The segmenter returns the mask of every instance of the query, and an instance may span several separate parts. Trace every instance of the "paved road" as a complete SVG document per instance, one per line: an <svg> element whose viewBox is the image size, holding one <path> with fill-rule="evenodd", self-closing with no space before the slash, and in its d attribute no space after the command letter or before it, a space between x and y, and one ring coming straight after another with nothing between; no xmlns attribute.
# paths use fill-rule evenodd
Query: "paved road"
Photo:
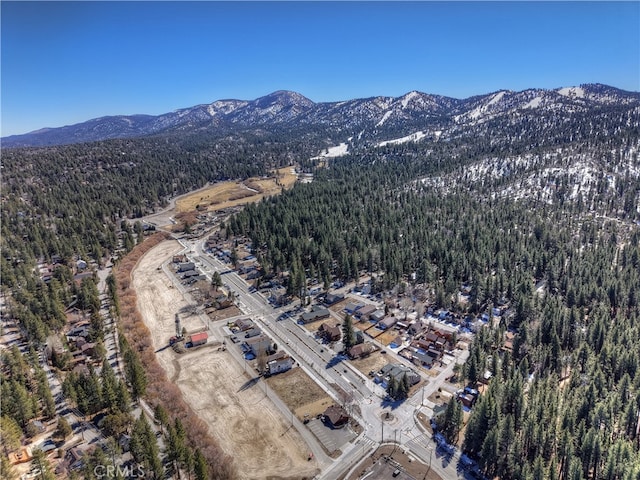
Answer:
<svg viewBox="0 0 640 480"><path fill-rule="evenodd" d="M203 267L206 273L220 272L224 283L238 295L238 304L243 313L251 316L276 343L296 360L305 371L337 401L341 400L336 386L352 395L353 403L359 406L360 414L354 411L354 416L364 428L364 432L355 443L344 445L342 455L321 473L320 478L327 479L336 478L346 473L382 442L395 441L428 465L431 460L433 469L445 480L464 478L463 473L457 470L457 456L453 456L451 461L439 461L437 465L433 459L440 459L435 448L435 444L416 424L415 413L423 408L423 401L439 388L453 372L455 361L451 361L436 378L426 377L429 381L423 389L419 390L409 399L398 404L384 403L385 392L350 364L318 341L292 318L277 320L284 309L274 309L260 292L250 292L246 282L226 264L203 252L204 239L185 243L187 252L191 259ZM307 441L310 432L301 425L297 428ZM286 406L276 404L280 409L287 412ZM318 445L314 436L310 445ZM394 355L397 360L406 363L404 359ZM459 359L464 362L467 351ZM389 420L384 416L388 411L390 415Z"/></svg>

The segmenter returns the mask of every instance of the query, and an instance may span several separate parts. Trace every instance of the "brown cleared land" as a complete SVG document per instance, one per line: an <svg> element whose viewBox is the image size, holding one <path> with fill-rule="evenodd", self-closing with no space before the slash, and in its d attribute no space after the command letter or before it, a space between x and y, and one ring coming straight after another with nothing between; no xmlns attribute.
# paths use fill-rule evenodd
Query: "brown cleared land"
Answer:
<svg viewBox="0 0 640 480"><path fill-rule="evenodd" d="M306 413L311 418L322 412L333 403L332 399L300 368L295 368L286 372L271 377L267 379L268 384L278 395L282 400L295 414L302 421Z"/></svg>
<svg viewBox="0 0 640 480"><path fill-rule="evenodd" d="M378 351L372 353L366 357L359 359L351 360L351 364L357 369L365 375L368 375L370 371L378 372L380 370L386 365L392 362L386 354L382 354Z"/></svg>
<svg viewBox="0 0 640 480"><path fill-rule="evenodd" d="M171 348L165 348L175 328L174 324L175 314L190 304L176 288L168 288L169 281L164 272L156 267L180 250L180 245L174 241L165 241L146 253L140 260L133 273L132 285L137 295L137 304L142 317L150 332L152 345L158 362L171 381L173 387L179 388L184 399L207 427L210 434L218 440L220 446L233 460L240 479L296 479L314 476L317 472L317 463L307 459L308 449L302 438L264 393L259 382L253 381L228 351L221 351L217 347L201 348L177 355ZM184 315L180 317L187 331L195 331L204 327L203 318L198 315ZM219 341L211 330L210 342Z"/></svg>
<svg viewBox="0 0 640 480"><path fill-rule="evenodd" d="M278 195L284 189L288 189L295 183L297 176L293 167L285 167L278 170L273 177L265 178L251 178L244 181L231 181L221 182L193 193L182 196L176 200L176 212L193 212L198 207L207 211L215 211L244 204L257 202L268 196Z"/></svg>

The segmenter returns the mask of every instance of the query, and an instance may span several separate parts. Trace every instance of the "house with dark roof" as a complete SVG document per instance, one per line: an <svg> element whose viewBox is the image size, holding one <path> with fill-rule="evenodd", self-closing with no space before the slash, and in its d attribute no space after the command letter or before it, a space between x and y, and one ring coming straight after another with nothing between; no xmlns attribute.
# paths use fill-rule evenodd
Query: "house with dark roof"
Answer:
<svg viewBox="0 0 640 480"><path fill-rule="evenodd" d="M246 331L251 329L255 327L255 324L251 319L248 318L244 319L240 319L235 322L236 328L237 326L240 331Z"/></svg>
<svg viewBox="0 0 640 480"><path fill-rule="evenodd" d="M255 337L261 334L261 329L257 327L253 328L252 328L246 331L245 336L245 338L250 338Z"/></svg>
<svg viewBox="0 0 640 480"><path fill-rule="evenodd" d="M379 382L383 382L388 383L392 377L398 382L402 381L404 375L406 375L410 386L417 384L421 378L419 374L407 366L400 364L386 364L376 375L376 380Z"/></svg>
<svg viewBox="0 0 640 480"><path fill-rule="evenodd" d="M348 302L344 308L344 311L349 314L352 315L358 311L356 310L358 310L364 306L365 305L359 302Z"/></svg>
<svg viewBox="0 0 640 480"><path fill-rule="evenodd" d="M262 352L265 352L269 350L271 346L271 340L263 334L247 339L242 345L243 350L247 353L251 353L255 356Z"/></svg>
<svg viewBox="0 0 640 480"><path fill-rule="evenodd" d="M325 342L330 342L339 341L341 337L341 330L339 325L332 326L328 324L324 323L318 328L318 335L323 338Z"/></svg>
<svg viewBox="0 0 640 480"><path fill-rule="evenodd" d="M370 315L376 311L376 307L373 305L364 305L354 313L355 316L362 321L364 321L368 320Z"/></svg>
<svg viewBox="0 0 640 480"><path fill-rule="evenodd" d="M343 300L344 296L339 294L327 293L325 296L324 303L326 306L330 306L335 304Z"/></svg>
<svg viewBox="0 0 640 480"><path fill-rule="evenodd" d="M397 322L398 321L396 317L390 316L386 316L383 320L379 321L376 327L377 328L381 330L386 330L394 326Z"/></svg>
<svg viewBox="0 0 640 480"><path fill-rule="evenodd" d="M191 262L183 262L185 263L180 263L178 266L178 272L183 273L181 272L186 272L191 270L195 270L195 263Z"/></svg>
<svg viewBox="0 0 640 480"><path fill-rule="evenodd" d="M306 312L300 315L299 323L306 324L310 323L314 321L330 317L330 313L328 309L325 308L318 305L314 305L310 312Z"/></svg>
<svg viewBox="0 0 640 480"><path fill-rule="evenodd" d="M432 356L428 355L424 350L418 349L412 349L411 354L411 359L413 363L422 366L429 368L432 366L435 360Z"/></svg>
<svg viewBox="0 0 640 480"><path fill-rule="evenodd" d="M350 418L346 411L340 406L336 405L332 405L325 410L323 414L323 419L326 424L330 427L334 429L342 428L349 423Z"/></svg>
<svg viewBox="0 0 640 480"><path fill-rule="evenodd" d="M364 357L368 355L374 351L373 345L369 343L361 343L350 348L347 353L351 359L356 359Z"/></svg>

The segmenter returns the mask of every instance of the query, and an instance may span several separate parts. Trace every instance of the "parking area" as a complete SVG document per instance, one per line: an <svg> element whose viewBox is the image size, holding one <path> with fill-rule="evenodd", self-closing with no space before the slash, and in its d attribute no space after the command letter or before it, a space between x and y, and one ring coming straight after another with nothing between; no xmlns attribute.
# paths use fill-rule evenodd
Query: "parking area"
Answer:
<svg viewBox="0 0 640 480"><path fill-rule="evenodd" d="M307 426L330 454L342 448L347 443L354 440L356 438L356 434L347 426L340 429L331 429L324 424L321 419L313 418L315 419L310 420Z"/></svg>

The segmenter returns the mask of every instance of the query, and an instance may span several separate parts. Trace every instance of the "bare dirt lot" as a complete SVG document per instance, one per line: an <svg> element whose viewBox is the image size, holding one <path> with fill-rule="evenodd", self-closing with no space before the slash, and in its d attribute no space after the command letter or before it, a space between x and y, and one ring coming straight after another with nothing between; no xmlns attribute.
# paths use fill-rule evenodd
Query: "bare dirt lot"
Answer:
<svg viewBox="0 0 640 480"><path fill-rule="evenodd" d="M332 399L300 368L295 368L284 373L270 377L267 381L269 385L295 414L302 421L307 414L309 419L315 417L317 414L322 413L333 403Z"/></svg>
<svg viewBox="0 0 640 480"><path fill-rule="evenodd" d="M218 441L223 450L234 458L240 478L253 479L287 479L311 477L317 473L316 461L307 461L308 448L299 433L292 429L256 382L250 382L250 378L227 351L222 351L214 346L200 348L180 355L166 347L168 339L174 334L174 314L190 303L174 288L167 288L168 281L163 271L157 266L180 250L179 243L165 240L145 255L133 272L133 283L138 299L138 307L151 334L158 361L166 371L169 378L179 386L186 401L209 427L210 432ZM201 330L205 322L197 315L182 315L181 319L185 328L189 331ZM211 338L212 343L219 339Z"/></svg>
<svg viewBox="0 0 640 480"><path fill-rule="evenodd" d="M387 364L392 363L387 355L382 354L378 351L360 359L351 360L351 364L361 372L365 375L368 375L370 371L378 372L380 370Z"/></svg>

